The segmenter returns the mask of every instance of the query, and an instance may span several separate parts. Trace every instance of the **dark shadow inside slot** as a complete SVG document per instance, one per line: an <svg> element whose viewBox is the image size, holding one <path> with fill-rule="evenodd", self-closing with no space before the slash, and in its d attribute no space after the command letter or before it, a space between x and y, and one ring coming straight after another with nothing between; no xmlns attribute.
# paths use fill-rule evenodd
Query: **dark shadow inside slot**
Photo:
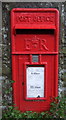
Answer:
<svg viewBox="0 0 66 120"><path fill-rule="evenodd" d="M46 67L43 65L39 65L36 64L32 65L27 65L27 67Z"/></svg>
<svg viewBox="0 0 66 120"><path fill-rule="evenodd" d="M16 34L54 34L54 29L16 29Z"/></svg>

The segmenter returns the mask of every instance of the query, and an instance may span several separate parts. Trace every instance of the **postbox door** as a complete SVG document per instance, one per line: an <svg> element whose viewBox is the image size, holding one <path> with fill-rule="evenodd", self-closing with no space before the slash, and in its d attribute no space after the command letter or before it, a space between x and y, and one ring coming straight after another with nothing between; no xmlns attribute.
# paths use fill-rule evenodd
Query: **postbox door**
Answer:
<svg viewBox="0 0 66 120"><path fill-rule="evenodd" d="M57 57L52 55L53 56L47 55L38 55L38 60L39 58L38 62L33 63L32 61L31 63L32 57L32 55L19 55L16 59L15 57L16 63L16 67L17 65L16 70L17 68L16 72L17 71L16 77L16 81L15 85L16 84L14 88L17 93L14 94L15 98L15 102L17 106L18 105L20 110L23 111L30 111L28 110L35 111L39 111L48 110L50 106L51 98L55 96L57 96L57 88L56 86L57 82L56 84L57 72L56 68L57 62L56 64L57 60ZM29 81L29 86L27 86L27 81ZM32 80L32 78L30 80L30 77L34 77L33 76L35 77ZM28 73L28 69L29 67L29 71ZM32 85L31 83L30 81L32 81ZM39 77L38 80L37 77L38 77ZM35 81L34 79L35 78L36 78ZM37 80L37 84L36 81L36 79ZM32 74L31 72L32 69ZM45 87L43 88L40 87ZM28 90L28 94L27 92ZM31 93L32 91L32 95ZM35 82L35 85L34 83ZM42 82L44 83L41 83Z"/></svg>

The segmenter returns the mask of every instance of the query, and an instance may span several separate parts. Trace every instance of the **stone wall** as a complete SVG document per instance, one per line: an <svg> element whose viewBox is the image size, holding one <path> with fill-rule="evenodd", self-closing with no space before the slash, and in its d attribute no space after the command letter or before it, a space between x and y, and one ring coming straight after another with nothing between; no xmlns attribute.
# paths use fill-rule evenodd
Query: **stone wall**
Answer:
<svg viewBox="0 0 66 120"><path fill-rule="evenodd" d="M13 102L12 97L13 99L12 92L12 83L11 79L12 81L11 73L12 75L11 70L12 72L11 67L11 44L10 29L10 13L13 7L14 8L57 8L59 10L60 14L60 32L59 39L60 37L59 42L59 74L58 72L59 78L59 95L63 96L64 95L64 91L66 88L66 86L65 88L66 84L64 76L66 77L66 65L64 64L66 61L66 49L65 51L66 44L65 40L66 38L66 34L64 28L65 30L66 24L66 5L65 7L66 1L65 3L59 2L54 2L56 3L52 2L28 2L30 3L26 2L20 2L22 3L18 2L20 3L13 2L13 3L8 2L4 3L3 1L2 6L2 75L1 79L3 84L2 87L3 104L3 109L4 109L13 104ZM64 23L64 19L65 17L65 21ZM64 25L65 22L65 27ZM65 74L64 72L65 70Z"/></svg>
<svg viewBox="0 0 66 120"><path fill-rule="evenodd" d="M64 32L65 30L64 35L64 49L63 54L64 52L64 76L63 74L64 78L64 89L65 93L64 91L66 97L66 1L64 4Z"/></svg>

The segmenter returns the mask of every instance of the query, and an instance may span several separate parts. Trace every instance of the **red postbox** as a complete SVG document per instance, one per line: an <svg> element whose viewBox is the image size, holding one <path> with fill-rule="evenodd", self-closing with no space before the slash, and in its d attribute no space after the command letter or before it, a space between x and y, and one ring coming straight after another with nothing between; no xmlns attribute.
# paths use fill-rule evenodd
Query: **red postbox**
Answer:
<svg viewBox="0 0 66 120"><path fill-rule="evenodd" d="M58 10L50 8L48 9L39 8L41 9L35 9L29 8L31 9L25 8L14 8L11 12L11 31L12 55L12 79L16 82L14 83L13 84L13 94L14 102L19 109L19 110L24 111L35 111L39 112L47 110L49 110L50 106L51 98L53 97L57 97L58 93L58 50L59 32L59 14Z"/></svg>

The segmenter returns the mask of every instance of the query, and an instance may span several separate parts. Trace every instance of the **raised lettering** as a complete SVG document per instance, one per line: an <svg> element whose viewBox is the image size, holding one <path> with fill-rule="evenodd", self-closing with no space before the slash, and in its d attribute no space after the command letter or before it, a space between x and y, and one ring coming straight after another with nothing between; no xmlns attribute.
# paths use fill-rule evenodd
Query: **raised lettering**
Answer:
<svg viewBox="0 0 66 120"><path fill-rule="evenodd" d="M41 39L36 37L32 39L25 39L25 50L29 50L29 51L33 49L42 51L43 50L45 49L47 52L49 50L46 44L46 40L45 39Z"/></svg>
<svg viewBox="0 0 66 120"><path fill-rule="evenodd" d="M30 40L26 39L25 40L25 49L27 50L31 50L31 44Z"/></svg>
<svg viewBox="0 0 66 120"><path fill-rule="evenodd" d="M17 16L16 15L16 20L17 22L26 23L32 23L30 24L37 23L45 23L43 22L47 23L50 22L50 23L54 22L54 16L26 16L28 15L24 16L21 15Z"/></svg>
<svg viewBox="0 0 66 120"><path fill-rule="evenodd" d="M40 42L40 48L41 50L44 49L48 51L48 49L46 45L46 40L45 39L41 39Z"/></svg>

